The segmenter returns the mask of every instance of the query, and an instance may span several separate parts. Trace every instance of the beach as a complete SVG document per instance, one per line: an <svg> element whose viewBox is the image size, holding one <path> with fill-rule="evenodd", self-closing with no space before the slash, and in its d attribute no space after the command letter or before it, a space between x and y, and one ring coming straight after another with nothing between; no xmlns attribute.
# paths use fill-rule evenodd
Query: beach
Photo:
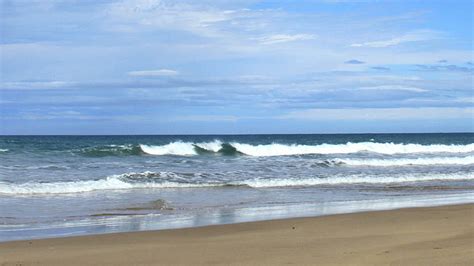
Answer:
<svg viewBox="0 0 474 266"><path fill-rule="evenodd" d="M46 1L0 0L0 266L13 265L398 265L474 265L474 57L472 16L473 0L441 1L269 1L113 0L91 1L50 0Z"/></svg>
<svg viewBox="0 0 474 266"><path fill-rule="evenodd" d="M333 264L368 265L472 265L474 261L474 204L415 208L333 215L318 217L288 219L199 227L183 229L121 233L49 239L16 241L0 243L0 265L140 265L163 264L182 264L186 265L225 264L275 265L280 264L310 264L329 265Z"/></svg>

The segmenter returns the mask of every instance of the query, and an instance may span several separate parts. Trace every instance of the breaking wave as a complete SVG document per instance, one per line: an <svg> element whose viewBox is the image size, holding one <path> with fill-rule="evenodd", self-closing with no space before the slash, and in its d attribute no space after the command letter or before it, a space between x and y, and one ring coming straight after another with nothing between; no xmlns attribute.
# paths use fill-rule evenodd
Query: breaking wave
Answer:
<svg viewBox="0 0 474 266"><path fill-rule="evenodd" d="M368 152L391 155L396 154L427 153L465 153L474 152L474 143L463 145L454 145L434 144L430 145L412 144L382 143L367 142L338 144L303 145L299 144L282 144L276 143L255 145L235 142L225 143L218 140L210 142L204 142L198 143L177 141L162 145L150 145L142 144L134 145L130 144L126 145L108 145L83 148L74 152L89 157L119 156L140 155L146 154L151 155L167 155L184 156L207 155L220 155L235 156L239 155L256 156L287 156L300 155L323 154L347 154L363 152Z"/></svg>
<svg viewBox="0 0 474 266"><path fill-rule="evenodd" d="M474 156L468 156L464 157L442 157L420 158L410 158L388 159L336 159L327 161L329 165L339 165L343 164L355 166L397 166L418 165L422 166L431 165L467 165L474 164Z"/></svg>
<svg viewBox="0 0 474 266"><path fill-rule="evenodd" d="M397 183L436 180L470 180L474 179L474 173L429 174L431 173L403 175L398 176L390 175L358 175L323 177L312 177L295 179L287 178L278 178L274 179L260 178L255 178L238 181L225 181L227 180L200 182L205 179L200 173L192 174L179 174L171 172L143 172L141 173L128 173L109 176L103 179L96 180L72 181L45 183L33 182L20 184L0 182L0 194L20 195L35 194L61 194L108 190L121 190L147 188L188 188L211 187L238 186L244 186L256 188L327 185L369 183L379 184L382 183Z"/></svg>
<svg viewBox="0 0 474 266"><path fill-rule="evenodd" d="M210 154L231 155L243 155L243 153L237 150L233 145L216 140L212 142L197 143L185 142L173 142L165 145L157 146L146 145L140 144L139 146L144 153L152 155L177 155L181 156L202 155Z"/></svg>
<svg viewBox="0 0 474 266"><path fill-rule="evenodd" d="M109 176L103 179L93 180L54 182L49 183L31 182L20 184L8 183L0 182L0 194L59 194L76 193L103 190L117 190L143 188L168 188L191 187L198 187L215 186L215 184L207 183L192 182L189 177L183 176L170 172L151 172L147 171L142 173L128 173ZM194 176L199 176L199 174L191 174Z"/></svg>
<svg viewBox="0 0 474 266"><path fill-rule="evenodd" d="M326 185L353 184L362 183L375 184L396 183L413 182L439 180L459 180L474 179L474 174L469 173L467 174L431 174L415 175L417 174L402 176L374 176L356 175L344 177L315 178L295 179L254 179L243 182L239 185L245 185L256 188L275 187L307 186Z"/></svg>
<svg viewBox="0 0 474 266"><path fill-rule="evenodd" d="M139 147L144 153L152 155L171 155L188 156L204 154L241 155L256 156L285 156L315 154L346 154L364 152L368 152L391 155L396 154L427 153L465 153L474 152L474 144L460 145L450 145L434 144L430 145L412 144L380 143L367 142L339 144L303 145L291 144L281 144L275 143L271 144L259 145L244 144L235 142L225 143L217 141L207 143L173 142L165 145L155 146L139 144Z"/></svg>

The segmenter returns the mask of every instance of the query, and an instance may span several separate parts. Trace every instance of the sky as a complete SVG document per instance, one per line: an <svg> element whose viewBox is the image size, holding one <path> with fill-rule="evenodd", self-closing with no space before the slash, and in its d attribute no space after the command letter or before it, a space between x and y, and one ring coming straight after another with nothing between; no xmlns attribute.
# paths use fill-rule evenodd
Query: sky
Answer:
<svg viewBox="0 0 474 266"><path fill-rule="evenodd" d="M151 0L0 0L0 134L252 134L277 133L474 132L474 92L473 1L360 0L242 1L218 0L183 1Z"/></svg>

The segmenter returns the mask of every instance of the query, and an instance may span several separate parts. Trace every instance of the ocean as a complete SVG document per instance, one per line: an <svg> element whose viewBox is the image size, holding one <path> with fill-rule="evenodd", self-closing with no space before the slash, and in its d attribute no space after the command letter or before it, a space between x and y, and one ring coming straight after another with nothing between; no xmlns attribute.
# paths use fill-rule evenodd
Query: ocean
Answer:
<svg viewBox="0 0 474 266"><path fill-rule="evenodd" d="M474 133L438 134L352 134L254 135L98 136L0 136L0 241L119 232L178 228L284 218L324 215L363 211L474 202Z"/></svg>

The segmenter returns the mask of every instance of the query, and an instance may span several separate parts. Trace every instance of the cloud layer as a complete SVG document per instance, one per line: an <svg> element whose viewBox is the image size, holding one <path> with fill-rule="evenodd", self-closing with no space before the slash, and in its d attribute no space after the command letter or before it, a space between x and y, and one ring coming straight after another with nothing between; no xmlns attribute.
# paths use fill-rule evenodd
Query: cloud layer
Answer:
<svg viewBox="0 0 474 266"><path fill-rule="evenodd" d="M158 70L146 70L132 71L128 72L128 75L133 76L145 76L143 77L152 76L150 77L159 76L173 76L178 75L178 71L166 69L160 69Z"/></svg>
<svg viewBox="0 0 474 266"><path fill-rule="evenodd" d="M240 133L315 132L357 132L368 130L380 132L403 128L410 131L472 131L473 74L472 26L465 22L471 19L470 3L464 0L450 6L431 3L400 3L396 1L318 1L317 5L309 2L267 1L206 1L128 0L84 1L46 0L42 1L7 1L3 3L0 19L2 34L0 42L1 60L0 101L1 105L0 130L2 134L33 133L127 133L134 128L134 133ZM307 123L314 119L321 123Z"/></svg>

